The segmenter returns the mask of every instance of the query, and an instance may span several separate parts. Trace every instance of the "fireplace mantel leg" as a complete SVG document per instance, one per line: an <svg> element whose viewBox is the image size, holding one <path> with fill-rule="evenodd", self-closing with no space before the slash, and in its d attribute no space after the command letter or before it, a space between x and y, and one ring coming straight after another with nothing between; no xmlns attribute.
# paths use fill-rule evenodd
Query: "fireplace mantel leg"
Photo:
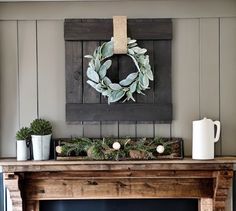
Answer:
<svg viewBox="0 0 236 211"><path fill-rule="evenodd" d="M39 201L27 200L26 203L26 211L39 211Z"/></svg>
<svg viewBox="0 0 236 211"><path fill-rule="evenodd" d="M22 201L21 192L19 188L19 176L14 174L4 174L4 181L6 186L9 191L11 200L12 200L12 209L15 211L23 211Z"/></svg>
<svg viewBox="0 0 236 211"><path fill-rule="evenodd" d="M216 178L215 179L213 202L214 211L225 211L226 207L226 203L228 195L228 192L232 183L233 171L219 171L215 172L215 174Z"/></svg>
<svg viewBox="0 0 236 211"><path fill-rule="evenodd" d="M213 199L211 198L202 198L200 199L199 200L198 207L198 211L213 211Z"/></svg>

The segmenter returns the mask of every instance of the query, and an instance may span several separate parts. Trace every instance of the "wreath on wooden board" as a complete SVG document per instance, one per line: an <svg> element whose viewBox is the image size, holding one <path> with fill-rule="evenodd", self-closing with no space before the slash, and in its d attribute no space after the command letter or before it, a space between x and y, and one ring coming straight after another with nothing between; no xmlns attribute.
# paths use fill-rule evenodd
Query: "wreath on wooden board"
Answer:
<svg viewBox="0 0 236 211"><path fill-rule="evenodd" d="M136 93L145 95L142 91L149 89L149 80L153 81L153 75L149 61L149 56L144 54L148 51L144 48L140 48L137 44L137 41L128 37L127 46L127 56L131 57L132 60L137 68L137 72L132 73L118 83L113 83L107 76L107 72L111 66L112 62L109 58L114 55L114 43L113 38L108 42L104 42L101 46L97 47L92 55L86 55L85 58L91 59L88 66L87 71L87 77L90 79L86 82L104 96L108 98L108 104L119 101L121 99L126 95L126 97L123 102L131 100L135 101L133 95L136 91Z"/></svg>

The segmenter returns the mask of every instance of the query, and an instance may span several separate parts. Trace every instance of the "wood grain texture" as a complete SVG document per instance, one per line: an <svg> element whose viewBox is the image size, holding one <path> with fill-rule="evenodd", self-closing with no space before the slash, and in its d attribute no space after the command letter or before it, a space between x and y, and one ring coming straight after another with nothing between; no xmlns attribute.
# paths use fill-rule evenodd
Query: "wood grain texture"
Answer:
<svg viewBox="0 0 236 211"><path fill-rule="evenodd" d="M153 121L157 119L162 122L169 122L169 119L171 119L172 113L171 104L169 107L169 104L161 106L153 104L145 104L131 103L121 104L123 103L105 104L92 103L84 104L76 104L70 103L66 105L67 121L71 122L78 121L95 121L93 120L100 121L115 121L119 120L124 121L135 121L139 118L145 121Z"/></svg>
<svg viewBox="0 0 236 211"><path fill-rule="evenodd" d="M90 19L89 21L85 20L67 19L65 21L65 40L84 40L88 41L95 40L93 41L102 40L109 40L113 35L113 23L111 19L106 19L105 22L98 22L97 19ZM127 22L127 32L128 36L137 39L153 40L164 39L172 39L172 34L171 19L157 19L159 20L151 19L141 19L139 24L139 28L137 28L136 24L138 20L129 19Z"/></svg>
<svg viewBox="0 0 236 211"><path fill-rule="evenodd" d="M235 157L220 157L213 160L202 161L200 160L194 160L187 158L180 160L169 160L147 161L56 161L52 160L46 161L17 161L14 159L0 159L0 165L2 166L3 172L7 173L22 172L41 172L48 171L52 172L65 171L105 171L109 170L116 171L127 171L125 170L134 171L141 170L145 167L145 171L158 170L166 171L175 170L189 170L193 171L198 170L208 170L233 169L233 165L236 161Z"/></svg>
<svg viewBox="0 0 236 211"><path fill-rule="evenodd" d="M83 101L82 91L83 83L83 65L82 67L83 61L82 46L82 42L78 41L74 41L72 42L66 41L65 44L65 63L66 61L65 67L66 75L65 73L66 81L66 102L71 103L82 103Z"/></svg>
<svg viewBox="0 0 236 211"><path fill-rule="evenodd" d="M0 124L0 156L4 157L7 156L14 157L16 152L15 133L19 128L19 124L18 89L18 65L17 42L17 21L1 21L0 24L0 78L0 114L1 121Z"/></svg>
<svg viewBox="0 0 236 211"><path fill-rule="evenodd" d="M70 125L66 124L65 119L65 68L65 49L63 37L63 21L38 21L38 78L39 94L38 98L39 104L39 117L45 118L52 121L53 127L53 137L59 137L82 136L83 132L81 125Z"/></svg>
<svg viewBox="0 0 236 211"><path fill-rule="evenodd" d="M24 127L29 126L30 122L37 117L38 108L37 101L37 93L38 89L37 84L37 53L36 44L37 46L36 39L36 21L18 21L18 36L19 66L19 107L20 127Z"/></svg>
<svg viewBox="0 0 236 211"><path fill-rule="evenodd" d="M220 78L219 65L219 18L212 18L210 19L201 19L200 22L200 100L200 119L205 117L210 118L214 120L219 120L220 114L219 116L220 110L219 106L220 90L220 84L219 76ZM221 139L216 144L216 149L215 151L217 155L221 155Z"/></svg>
<svg viewBox="0 0 236 211"><path fill-rule="evenodd" d="M191 155L192 147L192 121L199 118L199 19L186 19L184 20L175 20L173 24L174 32L175 36L173 40L173 71L172 69L173 77L172 85L173 89L173 102L174 106L173 111L174 115L174 119L171 126L172 132L172 136L181 137L183 138L185 142L184 146L186 155Z"/></svg>
<svg viewBox="0 0 236 211"><path fill-rule="evenodd" d="M222 125L222 154L235 155L236 153L236 143L231 140L235 138L236 125L236 118L235 120L236 112L236 103L235 86L236 70L235 72L236 60L236 44L235 40L236 32L236 18L224 18L220 20L220 50L221 48L220 60L220 117Z"/></svg>
<svg viewBox="0 0 236 211"><path fill-rule="evenodd" d="M21 178L17 175L11 174L4 174L4 179L5 187L9 190L10 196L10 198L12 202L12 210L17 211L23 211L23 202L21 194L22 194L20 189L19 186L19 178Z"/></svg>

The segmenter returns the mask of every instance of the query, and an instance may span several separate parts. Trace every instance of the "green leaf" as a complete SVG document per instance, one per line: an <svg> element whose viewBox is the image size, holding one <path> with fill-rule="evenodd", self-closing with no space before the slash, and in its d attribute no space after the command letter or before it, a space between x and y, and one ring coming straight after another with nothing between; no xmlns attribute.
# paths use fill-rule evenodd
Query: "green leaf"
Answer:
<svg viewBox="0 0 236 211"><path fill-rule="evenodd" d="M108 96L112 93L111 92L110 90L106 90L102 92L102 95L104 96Z"/></svg>
<svg viewBox="0 0 236 211"><path fill-rule="evenodd" d="M116 91L117 90L123 89L122 88L119 84L115 83L111 83L110 85L109 83L109 86L111 89Z"/></svg>
<svg viewBox="0 0 236 211"><path fill-rule="evenodd" d="M136 81L132 83L130 87L130 92L133 93L136 91L137 83L137 81Z"/></svg>
<svg viewBox="0 0 236 211"><path fill-rule="evenodd" d="M114 44L112 39L111 41L107 42L103 45L101 51L103 60L104 59L105 59L112 56L113 54Z"/></svg>
<svg viewBox="0 0 236 211"><path fill-rule="evenodd" d="M110 60L106 60L108 61L104 62L100 68L99 73L101 79L103 79L105 76L107 72L107 71L110 67L112 63L112 61Z"/></svg>
<svg viewBox="0 0 236 211"><path fill-rule="evenodd" d="M151 79L153 82L153 73L151 69L147 69L147 70L146 74L150 81Z"/></svg>
<svg viewBox="0 0 236 211"><path fill-rule="evenodd" d="M127 96L127 100L132 99L135 103L135 100L131 92L130 91L126 93Z"/></svg>
<svg viewBox="0 0 236 211"><path fill-rule="evenodd" d="M87 79L87 83L94 88L96 87L97 83L92 82L94 81L88 80Z"/></svg>
<svg viewBox="0 0 236 211"><path fill-rule="evenodd" d="M127 86L131 84L134 80L136 77L137 79L138 73L137 71L136 73L132 73L127 76L126 79L123 80L118 83L122 86Z"/></svg>
<svg viewBox="0 0 236 211"><path fill-rule="evenodd" d="M96 71L93 69L89 67L87 70L87 74L88 78L92 80L93 81L98 83L99 81L99 77Z"/></svg>
<svg viewBox="0 0 236 211"><path fill-rule="evenodd" d="M134 51L132 49L128 49L128 54L133 55L134 55Z"/></svg>
<svg viewBox="0 0 236 211"><path fill-rule="evenodd" d="M105 76L103 79L104 84L108 86L112 83L110 79L109 78Z"/></svg>
<svg viewBox="0 0 236 211"><path fill-rule="evenodd" d="M108 99L108 103L116 102L120 100L125 94L126 93L122 90L118 91L113 91L109 97Z"/></svg>
<svg viewBox="0 0 236 211"><path fill-rule="evenodd" d="M98 56L97 56L95 60L95 70L98 71L99 71L101 64L99 59Z"/></svg>
<svg viewBox="0 0 236 211"><path fill-rule="evenodd" d="M93 59L93 56L91 55L85 55L84 57L89 59Z"/></svg>
<svg viewBox="0 0 236 211"><path fill-rule="evenodd" d="M136 43L136 40L128 38L128 44L131 44Z"/></svg>
<svg viewBox="0 0 236 211"><path fill-rule="evenodd" d="M135 47L132 48L132 49L135 53L140 54L144 54L148 51L144 48L141 48L137 46Z"/></svg>
<svg viewBox="0 0 236 211"><path fill-rule="evenodd" d="M147 76L140 73L139 78L140 84L143 88L144 89L148 88L149 84L149 80Z"/></svg>

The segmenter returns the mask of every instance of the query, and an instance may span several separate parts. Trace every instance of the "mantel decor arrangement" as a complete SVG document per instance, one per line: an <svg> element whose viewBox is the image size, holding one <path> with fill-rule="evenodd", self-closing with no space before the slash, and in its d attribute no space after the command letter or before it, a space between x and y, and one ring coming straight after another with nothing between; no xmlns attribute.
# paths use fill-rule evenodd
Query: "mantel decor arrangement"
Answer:
<svg viewBox="0 0 236 211"><path fill-rule="evenodd" d="M168 138L157 138L119 138L121 139L113 138L93 139L87 138L74 138L70 140L61 139L55 140L55 156L56 160L112 160L116 161L123 160L146 160L169 159L183 159L183 140L179 138L168 139Z"/></svg>

